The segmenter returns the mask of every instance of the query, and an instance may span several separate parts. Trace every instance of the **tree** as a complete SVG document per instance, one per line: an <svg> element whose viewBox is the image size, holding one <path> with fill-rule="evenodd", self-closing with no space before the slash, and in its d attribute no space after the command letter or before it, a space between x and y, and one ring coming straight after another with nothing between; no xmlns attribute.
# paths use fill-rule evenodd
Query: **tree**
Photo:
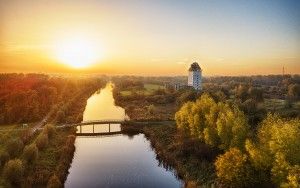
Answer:
<svg viewBox="0 0 300 188"><path fill-rule="evenodd" d="M38 137L36 141L36 145L40 151L41 150L42 150L47 147L48 143L48 135L42 132Z"/></svg>
<svg viewBox="0 0 300 188"><path fill-rule="evenodd" d="M215 163L216 170L217 176L220 182L226 186L231 187L250 187L255 184L254 171L251 166L248 160L247 155L243 154L240 150L235 148L232 148L224 154L218 157Z"/></svg>
<svg viewBox="0 0 300 188"><path fill-rule="evenodd" d="M18 156L22 152L24 145L20 138L15 138L17 139L12 139L8 141L6 148L6 149L8 152L10 156L11 157L13 158Z"/></svg>
<svg viewBox="0 0 300 188"><path fill-rule="evenodd" d="M255 100L257 102L263 102L264 98L263 97L263 90L261 89L259 89L255 87L251 87L248 89L248 93L251 99Z"/></svg>
<svg viewBox="0 0 300 188"><path fill-rule="evenodd" d="M249 127L247 123L247 119L243 112L238 109L237 107L231 106L229 104L221 102L216 103L208 94L204 94L194 102L189 102L184 104L180 110L175 114L175 118L178 128L188 133L192 136L199 139L212 146L217 147L223 150L227 150L231 147L237 147L243 149L246 138L249 131Z"/></svg>
<svg viewBox="0 0 300 188"><path fill-rule="evenodd" d="M237 88L236 86L235 93L236 97L242 100L242 102L246 100L248 96L248 87L246 85L242 84L240 84Z"/></svg>
<svg viewBox="0 0 300 188"><path fill-rule="evenodd" d="M154 105L152 104L148 106L147 109L148 113L152 115L152 113L153 115L156 109Z"/></svg>
<svg viewBox="0 0 300 188"><path fill-rule="evenodd" d="M300 119L283 119L276 115L268 114L267 118L262 122L258 130L257 139L256 143L247 139L246 146L246 151L248 152L250 160L256 170L264 172L267 174L271 171L271 178L274 184L281 186L288 183L286 182L293 182L298 181L296 177L296 180L291 169L296 169L300 162Z"/></svg>
<svg viewBox="0 0 300 188"><path fill-rule="evenodd" d="M298 84L290 84L288 87L288 97L293 100L295 100L299 99L300 95L300 85Z"/></svg>
<svg viewBox="0 0 300 188"><path fill-rule="evenodd" d="M292 167L291 167L288 174L287 178L288 182L284 184L283 183L283 187L299 188L300 186L300 165L296 165Z"/></svg>
<svg viewBox="0 0 300 188"><path fill-rule="evenodd" d="M11 183L14 184L19 184L21 182L24 172L24 167L22 161L19 159L13 159L15 160L10 160L5 164L3 173L5 178Z"/></svg>
<svg viewBox="0 0 300 188"><path fill-rule="evenodd" d="M59 188L63 187L61 182L57 176L56 175L55 173L54 175L52 175L49 179L47 184L47 188Z"/></svg>
<svg viewBox="0 0 300 188"><path fill-rule="evenodd" d="M6 151L2 151L0 154L0 162L1 166L4 166L5 164L9 159L9 155Z"/></svg>
<svg viewBox="0 0 300 188"><path fill-rule="evenodd" d="M47 134L49 138L52 138L56 131L56 127L55 126L51 124L47 124L44 128L44 130L43 130L45 134Z"/></svg>
<svg viewBox="0 0 300 188"><path fill-rule="evenodd" d="M25 146L23 153L23 156L26 161L30 163L31 163L37 159L38 155L38 149L36 145L36 144L33 143L33 144Z"/></svg>

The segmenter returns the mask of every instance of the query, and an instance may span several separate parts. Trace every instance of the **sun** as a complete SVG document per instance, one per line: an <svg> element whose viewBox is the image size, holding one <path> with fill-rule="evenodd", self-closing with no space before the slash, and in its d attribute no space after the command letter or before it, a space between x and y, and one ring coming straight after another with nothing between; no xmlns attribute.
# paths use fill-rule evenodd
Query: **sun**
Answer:
<svg viewBox="0 0 300 188"><path fill-rule="evenodd" d="M56 57L61 63L65 64L74 68L84 68L89 66L95 63L99 60L101 56L101 52L99 46L90 39L83 37L74 37L70 38L66 38L57 42L55 46L54 51Z"/></svg>

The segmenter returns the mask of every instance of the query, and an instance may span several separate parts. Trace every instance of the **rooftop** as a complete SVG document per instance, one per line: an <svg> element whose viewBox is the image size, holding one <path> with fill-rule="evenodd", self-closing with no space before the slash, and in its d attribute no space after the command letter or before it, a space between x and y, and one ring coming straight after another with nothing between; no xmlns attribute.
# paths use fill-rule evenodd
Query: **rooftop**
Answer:
<svg viewBox="0 0 300 188"><path fill-rule="evenodd" d="M198 63L197 62L193 62L195 63L192 63L189 69L189 71L200 71L201 69Z"/></svg>

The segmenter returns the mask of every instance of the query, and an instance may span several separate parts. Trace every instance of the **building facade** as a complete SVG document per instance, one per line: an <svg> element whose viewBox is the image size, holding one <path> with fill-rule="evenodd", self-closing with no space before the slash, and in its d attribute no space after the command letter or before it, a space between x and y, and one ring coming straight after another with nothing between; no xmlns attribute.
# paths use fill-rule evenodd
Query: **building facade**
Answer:
<svg viewBox="0 0 300 188"><path fill-rule="evenodd" d="M202 90L202 70L197 62L193 62L195 63L192 63L189 69L188 82L188 86L192 86L194 89L198 90Z"/></svg>

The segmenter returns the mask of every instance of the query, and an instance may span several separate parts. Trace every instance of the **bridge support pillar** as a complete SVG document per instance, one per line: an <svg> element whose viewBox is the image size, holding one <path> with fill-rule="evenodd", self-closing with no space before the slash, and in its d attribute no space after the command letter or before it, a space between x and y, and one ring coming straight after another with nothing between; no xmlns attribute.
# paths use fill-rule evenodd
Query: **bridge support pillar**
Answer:
<svg viewBox="0 0 300 188"><path fill-rule="evenodd" d="M93 134L94 132L94 123L93 125Z"/></svg>
<svg viewBox="0 0 300 188"><path fill-rule="evenodd" d="M109 124L109 133L110 131L110 122Z"/></svg>
<svg viewBox="0 0 300 188"><path fill-rule="evenodd" d="M80 124L80 133L82 133L82 126Z"/></svg>

